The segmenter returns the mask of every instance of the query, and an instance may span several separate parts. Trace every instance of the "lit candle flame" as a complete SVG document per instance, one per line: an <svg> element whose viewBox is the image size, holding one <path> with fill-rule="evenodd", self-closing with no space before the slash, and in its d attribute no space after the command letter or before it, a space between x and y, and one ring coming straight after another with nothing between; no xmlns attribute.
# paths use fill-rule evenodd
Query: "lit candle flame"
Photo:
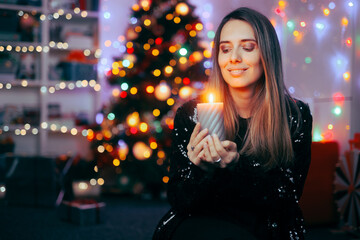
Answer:
<svg viewBox="0 0 360 240"><path fill-rule="evenodd" d="M209 103L213 103L214 102L214 98L213 94L209 94L208 100L209 98Z"/></svg>

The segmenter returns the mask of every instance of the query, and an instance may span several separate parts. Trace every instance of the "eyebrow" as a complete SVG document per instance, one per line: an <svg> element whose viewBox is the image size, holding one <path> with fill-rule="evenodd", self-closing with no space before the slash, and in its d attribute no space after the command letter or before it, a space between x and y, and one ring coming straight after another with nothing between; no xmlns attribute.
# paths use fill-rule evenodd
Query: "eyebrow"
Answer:
<svg viewBox="0 0 360 240"><path fill-rule="evenodd" d="M254 39L243 39L239 41L242 42L252 41L257 43L258 42ZM220 41L219 45L220 44L225 43L229 43L232 41Z"/></svg>

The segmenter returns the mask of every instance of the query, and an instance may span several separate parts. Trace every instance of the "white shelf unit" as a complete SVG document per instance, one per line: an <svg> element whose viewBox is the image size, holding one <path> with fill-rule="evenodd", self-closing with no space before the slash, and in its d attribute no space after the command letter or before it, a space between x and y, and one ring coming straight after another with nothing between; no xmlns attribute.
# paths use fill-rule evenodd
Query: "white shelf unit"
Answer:
<svg viewBox="0 0 360 240"><path fill-rule="evenodd" d="M38 64L38 70L35 79L2 79L0 74L0 108L6 106L30 106L38 109L40 126L31 126L27 131L23 130L28 127L23 124L14 124L0 123L0 137L11 136L15 143L15 154L30 155L56 156L62 154L79 155L86 155L90 152L89 142L80 132L85 128L74 124L76 114L84 114L90 124L94 122L96 112L99 108L99 92L94 90L95 81L91 82L92 87L81 87L80 80L86 85L93 79L86 79L85 83L81 79L66 81L56 78L51 79L50 72L51 65L59 63L72 51L77 50L81 52L87 51L92 57L98 48L98 12L92 11L80 11L76 12L72 9L54 9L50 7L51 0L41 0L41 6L34 6L11 4L0 4L0 10L9 10L27 13L36 12L40 16L45 16L45 20L39 20L40 24L39 28L41 40L32 42L16 41L0 41L0 52L18 55L25 54L22 50L27 49L26 53L34 56ZM80 28L85 27L92 31L87 40L91 45L73 45L69 42L67 47L58 47L58 43L52 39L51 33L54 24L62 28L69 27ZM53 119L49 118L48 104L58 104L63 117ZM47 123L47 128L43 129L40 123ZM51 130L51 124L57 125L57 129ZM71 129L77 132L76 136L70 133ZM70 20L64 17L71 14ZM54 89L54 93L49 92L50 88ZM41 47L41 51L37 51L36 47ZM6 50L11 45L11 51ZM15 51L16 46L21 51ZM59 17L53 17L59 13ZM94 61L98 60L93 56ZM35 127L35 134L32 132Z"/></svg>

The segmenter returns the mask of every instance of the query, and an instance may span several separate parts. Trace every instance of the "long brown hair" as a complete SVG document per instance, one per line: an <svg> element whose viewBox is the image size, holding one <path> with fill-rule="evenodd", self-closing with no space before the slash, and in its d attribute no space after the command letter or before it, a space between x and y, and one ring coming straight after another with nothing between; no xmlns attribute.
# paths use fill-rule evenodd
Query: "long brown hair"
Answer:
<svg viewBox="0 0 360 240"><path fill-rule="evenodd" d="M220 36L222 29L227 22L233 19L246 21L252 26L261 54L261 60L264 72L256 87L256 93L252 102L252 106L251 118L244 143L240 153L255 157L262 160L263 165L265 169L269 169L277 165L283 165L287 166L293 162L293 153L290 130L288 124L288 114L290 114L290 103L296 105L288 93L284 83L282 65L281 51L276 32L270 21L265 16L258 12L248 8L243 7L235 10L224 17L217 30L214 41L213 58L213 67L209 82L208 88L212 91L216 91L220 101L224 101L224 121L227 139L234 140L239 130L239 116L236 110L235 104L230 93L229 88L222 76L220 68L217 60L219 53Z"/></svg>

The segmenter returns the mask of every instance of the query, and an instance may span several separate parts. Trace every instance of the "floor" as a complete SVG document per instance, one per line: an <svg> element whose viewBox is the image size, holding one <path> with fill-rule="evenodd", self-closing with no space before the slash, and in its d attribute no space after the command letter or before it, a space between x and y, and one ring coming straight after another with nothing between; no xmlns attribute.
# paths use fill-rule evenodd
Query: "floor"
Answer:
<svg viewBox="0 0 360 240"><path fill-rule="evenodd" d="M83 240L103 239L110 240L114 239L135 240L142 240L151 239L152 234L158 221L169 208L168 202L161 200L145 200L129 198L110 197L102 199L106 204L104 222L100 224L84 226L80 226L60 220L57 210L53 208L41 208L14 206L9 206L3 202L0 202L0 240L44 239L49 240L53 239L58 240ZM307 240L347 240L360 239L342 231L332 228L321 227L308 229Z"/></svg>

